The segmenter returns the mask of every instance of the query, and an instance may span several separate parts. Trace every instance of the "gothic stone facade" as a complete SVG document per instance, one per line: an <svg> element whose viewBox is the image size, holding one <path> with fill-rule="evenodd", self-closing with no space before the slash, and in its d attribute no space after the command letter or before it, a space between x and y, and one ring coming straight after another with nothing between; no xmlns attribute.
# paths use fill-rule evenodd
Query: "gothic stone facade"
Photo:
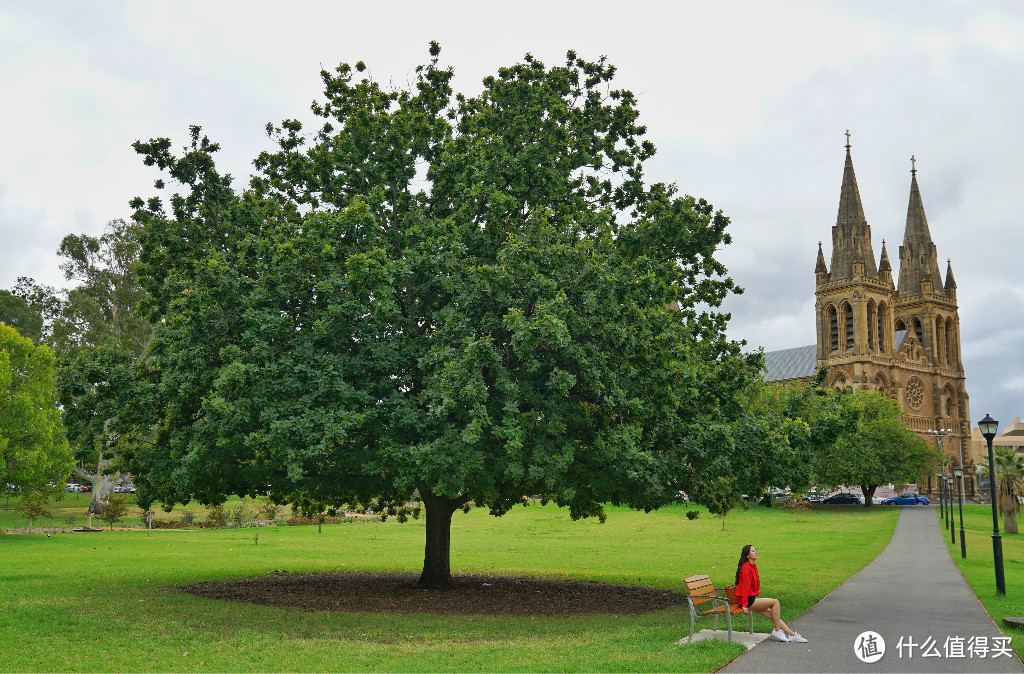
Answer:
<svg viewBox="0 0 1024 674"><path fill-rule="evenodd" d="M959 464L962 447L968 475L974 473L970 453L970 415L960 348L960 332L955 283L949 261L942 284L936 248L931 237L914 168L903 244L899 249L899 276L895 283L884 240L877 265L872 249L871 230L864 215L848 143L837 220L832 229L832 263L827 267L820 242L815 270L817 345L766 353L767 379L777 381L808 381L822 364L831 366L827 385L883 390L900 402L910 428L934 445L937 440L926 432L931 429L951 429L952 435L943 441L943 451L954 465Z"/></svg>

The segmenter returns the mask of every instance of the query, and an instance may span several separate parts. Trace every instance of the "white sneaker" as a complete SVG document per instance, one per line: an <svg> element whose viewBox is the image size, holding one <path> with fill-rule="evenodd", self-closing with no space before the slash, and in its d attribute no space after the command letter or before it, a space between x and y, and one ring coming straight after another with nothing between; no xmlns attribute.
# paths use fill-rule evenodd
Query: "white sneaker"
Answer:
<svg viewBox="0 0 1024 674"><path fill-rule="evenodd" d="M780 629L771 632L770 637L778 641L787 642L791 639L785 634L785 632Z"/></svg>
<svg viewBox="0 0 1024 674"><path fill-rule="evenodd" d="M794 635L788 637L788 641L793 642L803 643L807 643L807 639L803 637L800 633L794 633Z"/></svg>

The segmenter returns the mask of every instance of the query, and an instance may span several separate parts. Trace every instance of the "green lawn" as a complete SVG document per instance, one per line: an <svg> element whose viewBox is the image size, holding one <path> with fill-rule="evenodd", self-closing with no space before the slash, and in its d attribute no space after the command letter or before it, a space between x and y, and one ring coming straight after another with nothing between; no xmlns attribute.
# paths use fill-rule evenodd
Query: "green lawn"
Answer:
<svg viewBox="0 0 1024 674"><path fill-rule="evenodd" d="M86 514L92 497L92 493L64 493L62 500L50 503L48 510L53 514L52 518L40 518L34 522L33 528L52 528L83 527L86 523ZM27 521L19 514L14 511L20 499L17 495L9 497L5 492L0 498L0 530L27 528ZM175 506L170 513L165 512L157 505L153 506L155 520L181 520L183 510L192 510L196 521L203 521L207 508L196 501L188 504ZM136 507L134 495L126 495L129 511L125 519L116 526L135 526L144 524L141 510ZM229 509L243 502L241 497L228 497L225 507ZM97 517L93 517L93 527L107 526ZM290 509L283 507L278 517L286 517L290 515Z"/></svg>
<svg viewBox="0 0 1024 674"><path fill-rule="evenodd" d="M959 535L959 510L953 507L957 541L955 546L951 542L948 530L943 526L947 546L954 561L958 566L989 614L1006 636L1012 637L1012 645L1018 656L1024 656L1024 632L1004 625L1002 618L1009 616L1024 616L1024 534L1007 535L1003 529L1003 517L999 517L1004 562L1005 596L998 595L996 591L992 536L993 526L991 505L965 505L963 509L967 557L962 559ZM1021 528L1024 529L1024 512L1019 517Z"/></svg>
<svg viewBox="0 0 1024 674"><path fill-rule="evenodd" d="M0 671L712 671L741 653L742 646L715 641L679 647L673 643L688 633L686 606L637 616L520 617L405 615L311 612L208 600L181 593L176 587L196 581L264 575L272 570L305 571L368 570L418 571L422 559L423 521L327 525L323 527L264 527L255 546L252 530L130 531L0 536ZM452 563L455 572L566 577L678 589L687 575L708 571L717 585L731 583L742 544L755 543L759 550L763 593L782 599L784 619L795 618L875 557L890 540L899 509L838 508L805 514L756 507L731 513L724 523L702 510L699 520L687 521L683 505L648 514L610 508L607 522L571 521L566 510L530 505L496 520L481 509L454 517ZM755 628L767 632L769 621L756 617Z"/></svg>

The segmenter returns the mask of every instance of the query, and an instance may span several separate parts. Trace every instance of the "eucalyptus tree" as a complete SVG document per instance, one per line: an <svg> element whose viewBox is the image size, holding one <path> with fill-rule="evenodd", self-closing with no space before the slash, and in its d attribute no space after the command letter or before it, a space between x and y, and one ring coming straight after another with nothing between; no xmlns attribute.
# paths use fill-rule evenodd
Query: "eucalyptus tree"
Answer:
<svg viewBox="0 0 1024 674"><path fill-rule="evenodd" d="M644 183L643 163L654 154L631 92L611 87L615 67L568 53L564 63L550 68L531 56L484 79L478 95L455 94L435 43L408 88L381 86L360 63L322 72L325 96L311 107L323 121L309 133L298 119L266 127L278 149L259 154L250 188L237 192L213 159L218 146L193 126L190 143L179 156L165 137L135 144L147 165L159 167L180 192L133 201L142 243L140 271L156 333L150 360L137 378L156 436L130 453L142 502L222 501L225 494L262 494L314 508L349 503L404 517L409 503L422 502L426 516L423 585L449 584L451 516L474 505L500 516L532 494L568 507L571 517L603 516L606 502L650 511L674 500L683 488L701 500L697 475L728 474L744 456L722 451L741 412L741 393L760 368L760 359L723 335L728 316L717 309L736 287L714 253L729 241L727 218L702 199L679 195L674 185Z"/></svg>
<svg viewBox="0 0 1024 674"><path fill-rule="evenodd" d="M65 236L58 250L65 279L73 285L60 294L50 323L48 340L60 357L57 378L60 401L68 434L78 460L72 471L92 485L90 513L100 513L103 503L116 485L125 478L120 459L120 451L123 446L147 441L148 428L131 425L120 411L126 407L135 383L134 365L143 360L153 334L153 326L140 314L139 307L145 295L136 274L139 246L137 223L113 219L100 237L83 234Z"/></svg>

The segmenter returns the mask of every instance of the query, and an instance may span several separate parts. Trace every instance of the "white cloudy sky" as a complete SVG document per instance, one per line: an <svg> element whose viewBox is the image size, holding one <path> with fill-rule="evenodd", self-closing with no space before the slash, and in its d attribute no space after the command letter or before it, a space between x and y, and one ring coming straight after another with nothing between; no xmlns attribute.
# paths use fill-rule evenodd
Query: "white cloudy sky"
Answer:
<svg viewBox="0 0 1024 674"><path fill-rule="evenodd" d="M683 192L706 198L731 217L734 242L721 256L747 293L727 303L734 316L729 333L769 350L814 343L814 263L819 239L829 244L839 198L846 129L851 130L855 168L877 255L885 238L894 261L902 238L909 191L909 157L914 154L930 228L942 261L951 257L959 295L963 351L974 422L988 412L1004 424L1024 414L1024 229L1020 223L1024 142L1024 6L1017 0L1001 2L932 0L785 3L781 0L571 3L530 0L500 5L476 2L196 2L4 0L0 5L0 119L0 287L11 288L19 275L61 286L56 249L65 233L100 233L107 220L130 215L129 198L150 195L155 173L142 165L130 146L134 140L169 135L180 148L192 123L223 145L220 164L245 184L255 153L270 146L262 130L267 122L296 117L310 119L309 104L319 93L319 69L364 59L378 80L406 83L433 39L442 43L442 62L455 67L457 88L472 94L482 77L530 52L553 65L570 47L589 59L604 55L620 68L616 85L633 90L659 154L648 166L649 178L677 183Z"/></svg>

